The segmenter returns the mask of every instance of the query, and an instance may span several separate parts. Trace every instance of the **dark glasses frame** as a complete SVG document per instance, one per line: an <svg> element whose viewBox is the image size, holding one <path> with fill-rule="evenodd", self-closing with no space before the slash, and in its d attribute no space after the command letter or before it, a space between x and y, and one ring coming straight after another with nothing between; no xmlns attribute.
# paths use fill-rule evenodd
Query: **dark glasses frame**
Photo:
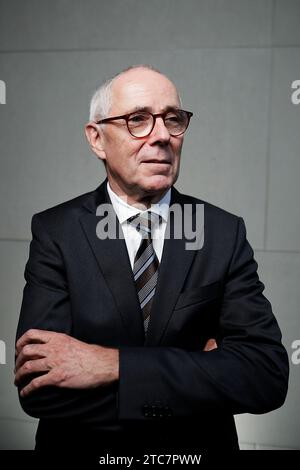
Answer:
<svg viewBox="0 0 300 470"><path fill-rule="evenodd" d="M148 111L142 111L144 110L138 111L139 110L126 114L103 119L95 122L98 124L110 123L112 121L123 119L126 121L128 131L133 137L138 138L143 138L149 136L153 130L155 125L157 117L162 117L165 125L165 118L168 114L172 113L172 110L168 110L161 113L157 113L155 114ZM128 122L132 115L139 114L146 114L151 115L153 119L153 123L151 128L149 132L142 136L135 136L129 128ZM175 109L174 112L184 112L187 117L187 121L186 128L181 132L177 134L173 134L168 130L171 136L178 136L183 134L187 129L189 125L191 117L194 116L192 112L180 109Z"/></svg>

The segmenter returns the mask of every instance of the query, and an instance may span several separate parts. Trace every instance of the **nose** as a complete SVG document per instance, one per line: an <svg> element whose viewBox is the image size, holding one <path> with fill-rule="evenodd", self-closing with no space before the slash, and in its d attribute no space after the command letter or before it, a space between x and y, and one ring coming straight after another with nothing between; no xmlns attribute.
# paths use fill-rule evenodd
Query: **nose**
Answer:
<svg viewBox="0 0 300 470"><path fill-rule="evenodd" d="M157 144L163 145L167 145L168 144L170 140L170 136L169 132L164 123L163 117L159 116L161 117L156 117L156 119L154 127L149 137L148 143L152 145Z"/></svg>

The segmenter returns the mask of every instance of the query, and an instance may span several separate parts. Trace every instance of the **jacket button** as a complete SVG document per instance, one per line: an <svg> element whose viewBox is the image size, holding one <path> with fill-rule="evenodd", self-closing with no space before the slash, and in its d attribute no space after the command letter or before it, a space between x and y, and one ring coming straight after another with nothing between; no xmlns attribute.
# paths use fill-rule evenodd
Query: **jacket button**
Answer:
<svg viewBox="0 0 300 470"><path fill-rule="evenodd" d="M149 405L143 405L142 410L142 414L143 412L144 417L150 417L151 415L151 410Z"/></svg>
<svg viewBox="0 0 300 470"><path fill-rule="evenodd" d="M165 415L166 417L170 417L173 416L173 411L169 406L165 406L164 411L165 411Z"/></svg>

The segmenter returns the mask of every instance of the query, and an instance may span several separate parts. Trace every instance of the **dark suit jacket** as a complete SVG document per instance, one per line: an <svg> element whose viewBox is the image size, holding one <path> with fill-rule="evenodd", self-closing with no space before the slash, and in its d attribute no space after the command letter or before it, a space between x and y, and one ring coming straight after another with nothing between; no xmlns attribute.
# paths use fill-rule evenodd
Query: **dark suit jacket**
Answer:
<svg viewBox="0 0 300 470"><path fill-rule="evenodd" d="M262 294L264 287L259 280L252 250L247 241L243 220L207 203L180 193L172 187L171 204L204 204L204 246L199 250L185 250L185 239L172 239L173 217L169 217L171 238L165 241L148 334L145 342L141 314L126 246L125 240L99 240L96 235L96 226L99 220L95 210L100 204L109 202L105 182L96 190L34 216L32 222L33 239L25 272L26 283L17 334L18 339L29 327L64 332L83 341L120 349L120 379L118 384L90 390L76 390L48 387L19 400L25 412L40 419L36 448L70 447L74 449L89 447L100 449L105 445L125 443L135 447L152 446L161 451L167 447L203 449L217 448L236 449L238 445L233 415L239 413L266 413L282 405L286 397L288 374L287 353L281 343L281 334L268 301ZM217 338L218 350L202 352L208 338Z"/></svg>

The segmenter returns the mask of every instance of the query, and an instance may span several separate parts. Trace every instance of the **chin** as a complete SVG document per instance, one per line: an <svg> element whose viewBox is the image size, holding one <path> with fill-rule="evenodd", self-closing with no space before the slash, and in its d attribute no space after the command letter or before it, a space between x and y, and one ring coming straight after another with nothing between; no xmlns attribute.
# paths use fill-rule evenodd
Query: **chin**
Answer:
<svg viewBox="0 0 300 470"><path fill-rule="evenodd" d="M167 177L163 175L156 175L149 178L148 176L147 181L144 181L143 188L146 192L156 193L166 191L172 186L176 179L170 176Z"/></svg>

